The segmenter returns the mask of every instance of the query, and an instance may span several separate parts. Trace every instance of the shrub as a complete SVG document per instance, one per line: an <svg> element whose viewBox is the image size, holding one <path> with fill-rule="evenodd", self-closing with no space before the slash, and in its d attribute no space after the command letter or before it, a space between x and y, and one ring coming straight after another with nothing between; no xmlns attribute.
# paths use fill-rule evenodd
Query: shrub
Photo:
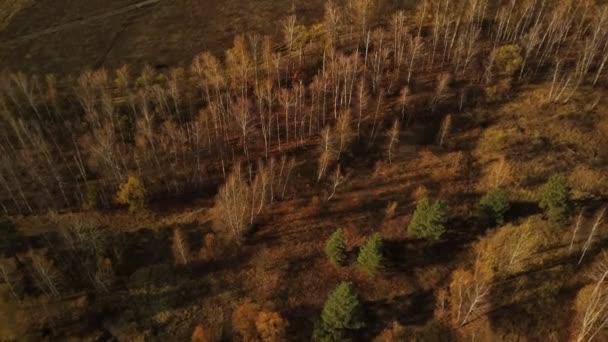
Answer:
<svg viewBox="0 0 608 342"><path fill-rule="evenodd" d="M370 276L375 275L382 265L383 258L382 253L382 241L381 237L379 233L375 233L370 237L366 243L361 249L359 253L357 261L360 269L364 272Z"/></svg>
<svg viewBox="0 0 608 342"><path fill-rule="evenodd" d="M422 199L426 198L429 196L429 192L428 188L423 185L419 185L415 190L413 193L413 200L418 201Z"/></svg>
<svg viewBox="0 0 608 342"><path fill-rule="evenodd" d="M219 244L216 237L215 233L207 233L204 237L203 243L200 251L199 256L202 260L207 261L215 260L218 256L219 248Z"/></svg>
<svg viewBox="0 0 608 342"><path fill-rule="evenodd" d="M186 265L190 260L190 248L187 240L180 228L175 228L173 236L172 249L173 254L175 263L179 265Z"/></svg>
<svg viewBox="0 0 608 342"><path fill-rule="evenodd" d="M374 340L374 342L385 342L402 341L406 341L406 329L400 324L395 320L391 325L384 329Z"/></svg>
<svg viewBox="0 0 608 342"><path fill-rule="evenodd" d="M343 229L339 228L332 234L327 242L326 247L326 253L332 264L336 267L342 266L346 258L345 248L346 250L345 242L344 233Z"/></svg>
<svg viewBox="0 0 608 342"><path fill-rule="evenodd" d="M119 190L116 195L116 202L120 204L128 205L131 212L144 208L146 199L145 193L145 189L142 182L138 177L134 176L129 176L126 182L120 185Z"/></svg>
<svg viewBox="0 0 608 342"><path fill-rule="evenodd" d="M387 205L385 209L385 219L389 220L394 218L398 204L398 202L394 201L390 201Z"/></svg>
<svg viewBox="0 0 608 342"><path fill-rule="evenodd" d="M491 190L482 197L479 203L479 216L485 223L493 225L504 225L504 216L510 207L508 197L505 191L498 189Z"/></svg>
<svg viewBox="0 0 608 342"><path fill-rule="evenodd" d="M243 341L253 341L257 340L256 320L259 313L259 309L257 305L249 301L247 301L237 307L234 312L232 318L232 322L234 330L240 335Z"/></svg>
<svg viewBox="0 0 608 342"><path fill-rule="evenodd" d="M442 201L436 201L432 204L428 198L424 198L418 201L417 206L411 221L408 227L408 232L414 236L428 239L439 240L446 230L445 225L447 221L447 207Z"/></svg>
<svg viewBox="0 0 608 342"><path fill-rule="evenodd" d="M539 206L544 210L547 217L553 222L562 223L566 221L570 213L570 190L565 177L558 175L556 176L552 176L542 188L541 191Z"/></svg>
<svg viewBox="0 0 608 342"><path fill-rule="evenodd" d="M286 341L286 329L288 325L280 314L276 312L268 312L264 311L260 312L255 322L257 331L259 335L260 340L264 342L271 342Z"/></svg>
<svg viewBox="0 0 608 342"><path fill-rule="evenodd" d="M270 311L260 311L259 306L249 301L246 301L235 309L232 318L233 327L235 331L241 338L241 340L246 342L250 341L277 342L286 340L286 329L288 325L284 319L279 313Z"/></svg>
<svg viewBox="0 0 608 342"><path fill-rule="evenodd" d="M313 340L320 341L338 341L343 340L342 336L346 330L355 330L364 327L365 325L362 319L362 309L357 295L351 283L347 282L341 282L330 294L324 305L319 324L315 327L315 331L313 335Z"/></svg>
<svg viewBox="0 0 608 342"><path fill-rule="evenodd" d="M213 342L217 340L210 331L206 329L200 325L197 325L195 328L191 337L191 342Z"/></svg>
<svg viewBox="0 0 608 342"><path fill-rule="evenodd" d="M502 76L511 77L520 69L523 63L523 59L519 51L519 47L516 45L506 45L501 47L494 51L494 62L497 69L497 73Z"/></svg>

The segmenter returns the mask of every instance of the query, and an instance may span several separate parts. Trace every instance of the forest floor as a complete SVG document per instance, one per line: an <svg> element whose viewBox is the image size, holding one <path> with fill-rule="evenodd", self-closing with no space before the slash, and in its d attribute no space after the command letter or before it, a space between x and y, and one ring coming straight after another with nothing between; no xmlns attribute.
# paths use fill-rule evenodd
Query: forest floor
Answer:
<svg viewBox="0 0 608 342"><path fill-rule="evenodd" d="M199 194L188 201L152 203L146 212L131 214L120 210L97 213L85 212L74 215L97 216L105 228L122 236L125 264L120 271L121 283L112 294L76 295L46 307L70 314L49 328L54 339L115 337L123 341L146 335L154 340L187 340L196 324L230 332L230 315L238 304L248 299L286 314L290 340L307 340L327 295L341 280L352 280L361 295L370 324L359 338L368 342L394 320L409 326L421 326L433 319L436 290L447 287L451 272L471 259L472 246L486 231L475 220L476 205L481 195L496 185L496 166L507 168L500 180L509 191L513 207L507 219L514 222L538 215L536 190L551 175L561 173L568 176L578 208L607 200L608 188L608 116L608 100L602 90L581 88L568 103L548 104L542 100L549 85L522 86L500 102L459 110L443 107L431 117L415 117L410 126L404 126L391 164L386 161L381 136L375 144L357 141L342 163L347 180L329 201L329 184L314 182L316 152L300 158L293 189L283 201L267 206L239 251L213 261L195 261L186 266L175 266L171 249L172 232L181 227L193 252L200 250L205 234L212 231L213 194ZM145 61L159 69L190 62L193 55L204 50L224 51L236 33L254 31L278 35L280 28L275 19L291 13L289 1L104 0L61 0L61 7L56 1L42 0L13 16L5 30L0 30L0 63L11 71L76 73L86 68L115 67L125 63L138 65ZM451 211L447 234L436 244L409 237L406 231L418 193L424 187L432 198L444 199ZM361 244L373 232L380 232L386 244L384 270L373 280L357 272L354 261ZM350 266L337 270L329 264L324 251L327 238L339 227L345 230ZM43 215L15 219L18 226L34 241L44 239L48 229ZM571 304L571 294L562 294L565 298L543 323L567 337L562 315ZM318 19L322 11L321 0L305 1L294 1L297 15L308 20ZM451 112L453 122L441 148L435 140L441 119ZM541 268L541 278L565 261L559 260ZM499 308L491 315L503 319L509 308ZM394 204L394 213L386 212Z"/></svg>
<svg viewBox="0 0 608 342"><path fill-rule="evenodd" d="M142 335L156 338L173 337L186 340L196 323L230 332L230 315L236 305L248 299L286 314L292 340L306 340L329 290L342 280L352 280L359 290L371 322L360 340L369 340L394 320L409 326L421 326L433 320L435 291L447 285L452 271L470 259L471 247L486 231L475 220L476 204L480 196L492 186L492 168L501 157L507 157L515 171L506 178L514 205L508 219L517 222L538 214L534 194L548 174L563 173L571 179L576 200L606 193L608 170L595 167L607 160L603 147L608 143L608 119L600 114L608 105L599 91L581 90L569 104L541 105L539 99L544 94L545 86L523 87L513 98L497 104L453 114L452 129L441 148L433 138L440 125L436 119L414 118L412 126L405 126L391 165L387 161L381 149L367 147L367 141L360 141L345 159L344 168L348 180L329 201L328 186L312 182L314 163L300 165L294 180L298 190L266 209L238 253L210 262L197 261L185 267L175 267L171 253L171 237L174 228L179 227L186 234L193 252L200 250L204 234L212 231L211 212L213 196L203 195L186 203L153 203L147 212L133 216L124 212L102 213L109 229L123 232L126 267L122 270L125 283L120 291L90 299L96 302L75 319L58 325L58 331L72 337L110 334L129 338ZM449 231L440 242L434 243L408 237L406 227L414 210L416 194L421 187L426 188L432 198L442 198L450 207ZM372 232L380 232L386 244L386 265L380 275L372 280L355 269L356 253L365 240ZM345 230L350 266L337 270L330 265L324 253L326 239L338 226ZM553 276L568 260L542 266L540 277ZM562 320L555 317L548 329L566 334ZM36 226L38 218L30 217L19 222L19 227ZM69 306L83 299L76 297L58 305ZM397 204L394 213L388 215L386 210L393 202ZM502 313L506 308L492 314L504 320ZM41 231L26 231L31 235L45 234ZM559 301L567 309L568 301Z"/></svg>

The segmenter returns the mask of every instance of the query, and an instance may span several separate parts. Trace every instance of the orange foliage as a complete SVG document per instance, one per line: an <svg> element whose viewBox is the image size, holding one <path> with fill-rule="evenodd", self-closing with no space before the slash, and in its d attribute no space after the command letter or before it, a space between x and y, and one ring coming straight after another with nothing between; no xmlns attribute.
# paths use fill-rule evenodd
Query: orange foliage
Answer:
<svg viewBox="0 0 608 342"><path fill-rule="evenodd" d="M209 330L207 330L200 325L197 325L195 328L191 337L191 342L213 342L217 341Z"/></svg>
<svg viewBox="0 0 608 342"><path fill-rule="evenodd" d="M200 251L200 258L206 261L210 261L215 259L217 257L216 252L218 248L218 242L214 233L207 233L204 238L203 245Z"/></svg>
<svg viewBox="0 0 608 342"><path fill-rule="evenodd" d="M233 327L236 333L240 335L243 341L248 342L257 340L256 319L259 313L259 309L257 305L248 301L247 301L237 307L234 312L232 317L232 321Z"/></svg>
<svg viewBox="0 0 608 342"><path fill-rule="evenodd" d="M283 319L279 313L275 312L263 312L265 311L259 313L255 324L261 340L265 342L271 342L286 341L286 334L287 322Z"/></svg>

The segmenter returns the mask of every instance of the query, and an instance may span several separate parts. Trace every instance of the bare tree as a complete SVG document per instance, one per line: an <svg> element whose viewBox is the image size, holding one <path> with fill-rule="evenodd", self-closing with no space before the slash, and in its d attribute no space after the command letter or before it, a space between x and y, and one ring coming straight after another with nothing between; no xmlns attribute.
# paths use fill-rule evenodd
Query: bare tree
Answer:
<svg viewBox="0 0 608 342"><path fill-rule="evenodd" d="M214 210L214 222L218 228L230 234L238 244L242 243L245 234L250 224L250 189L243 176L241 165L236 165L226 180L225 184L221 187L215 201Z"/></svg>
<svg viewBox="0 0 608 342"><path fill-rule="evenodd" d="M176 264L185 265L189 262L190 256L190 250L186 240L184 237L182 232L180 228L175 228L173 232L173 240L172 249L175 261Z"/></svg>
<svg viewBox="0 0 608 342"><path fill-rule="evenodd" d="M393 45L392 49L394 62L395 64L397 77L399 77L400 71L405 58L405 52L406 40L407 28L405 24L406 17L403 11L399 11L391 17L391 24L393 40Z"/></svg>
<svg viewBox="0 0 608 342"><path fill-rule="evenodd" d="M61 276L57 269L47 257L39 255L35 252L32 249L29 254L34 275L34 278L39 289L46 294L57 299L61 297L61 294L59 289Z"/></svg>
<svg viewBox="0 0 608 342"><path fill-rule="evenodd" d="M577 342L588 341L594 340L600 332L608 326L608 288L605 283L608 276L608 257L606 253L603 253L594 268L592 276L594 283L588 285L580 290L577 299L577 314L579 327L575 338Z"/></svg>
<svg viewBox="0 0 608 342"><path fill-rule="evenodd" d="M15 265L10 265L3 261L4 262L0 262L0 277L7 285L12 295L16 301L20 304L22 299L18 293L23 284L23 279L22 275L18 270Z"/></svg>
<svg viewBox="0 0 608 342"><path fill-rule="evenodd" d="M537 249L539 245L538 235L534 233L533 228L530 224L529 220L522 226L518 227L510 232L507 243L505 247L505 252L507 252L508 258L507 268L513 269L522 265L524 261L530 257Z"/></svg>
<svg viewBox="0 0 608 342"><path fill-rule="evenodd" d="M409 87L405 86L400 90L398 101L399 107L400 105L401 119L402 121L405 120L405 116L406 108L409 105L410 101L409 97L410 93L410 91ZM410 114L407 121L409 124L412 115ZM409 112L412 113L411 109Z"/></svg>
<svg viewBox="0 0 608 342"><path fill-rule="evenodd" d="M384 40L385 35L384 31L379 29L373 32L374 39L376 47L372 53L370 74L371 74L372 91L375 95L379 92L379 88L383 78L385 69L388 59L389 52L388 48L386 48Z"/></svg>
<svg viewBox="0 0 608 342"><path fill-rule="evenodd" d="M319 157L318 164L317 181L320 181L324 175L327 169L334 160L334 148L332 142L331 130L329 127L325 127L321 133L320 155Z"/></svg>
<svg viewBox="0 0 608 342"><path fill-rule="evenodd" d="M241 132L243 151L248 158L249 154L247 144L247 139L250 128L251 117L250 112L249 103L246 98L239 98L233 105L232 112Z"/></svg>
<svg viewBox="0 0 608 342"><path fill-rule="evenodd" d="M437 85L434 96L431 103L431 110L434 112L436 108L440 103L444 101L447 96L446 92L447 93L449 89L450 85L452 81L452 76L448 73L442 73L439 78Z"/></svg>
<svg viewBox="0 0 608 342"><path fill-rule="evenodd" d="M285 111L285 131L286 143L289 144L289 115L291 106L293 105L295 101L294 97L292 93L289 89L281 89L279 95L279 100ZM281 146L279 141L279 147Z"/></svg>
<svg viewBox="0 0 608 342"><path fill-rule="evenodd" d="M598 227L603 224L603 220L605 215L605 213L608 208L608 207L604 207L598 214L594 223L590 231L587 239L584 245L583 244L581 255L578 262L579 266L582 261L586 253L591 246L593 244L596 233Z"/></svg>
<svg viewBox="0 0 608 342"><path fill-rule="evenodd" d="M437 137L437 142L439 146L439 147L443 147L444 143L445 140L448 135L451 128L452 122L452 116L451 114L447 114L442 121L439 133Z"/></svg>
<svg viewBox="0 0 608 342"><path fill-rule="evenodd" d="M488 300L488 296L490 289L490 285L478 277L477 273L473 273L458 269L452 275L452 279L449 290L450 294L452 311L452 319L458 326L463 326L469 323L474 319L488 311L490 305Z"/></svg>
<svg viewBox="0 0 608 342"><path fill-rule="evenodd" d="M579 213L574 227L570 244L569 249L570 253L571 252L575 241L577 237L577 233L578 233L580 228L582 219L584 214L584 207Z"/></svg>
<svg viewBox="0 0 608 342"><path fill-rule="evenodd" d="M341 153L347 149L350 145L353 140L353 131L351 125L351 114L350 110L346 110L341 112L339 116L335 127L336 135L338 139L338 149L336 159L340 159Z"/></svg>
<svg viewBox="0 0 608 342"><path fill-rule="evenodd" d="M363 119L363 113L366 109L369 101L369 97L366 84L364 79L362 78L359 83L357 89L357 109L358 113L357 128L357 136L360 137L360 129L361 123Z"/></svg>
<svg viewBox="0 0 608 342"><path fill-rule="evenodd" d="M341 171L341 169L340 165L338 165L335 171L332 175L331 180L332 187L332 191L329 197L328 196L328 200L331 200L334 196L339 185L340 186L345 180L345 178Z"/></svg>
<svg viewBox="0 0 608 342"><path fill-rule="evenodd" d="M423 46L423 41L419 34L418 36L414 37L415 36L410 36L409 43L409 62L408 69L407 84L410 85L412 76L414 71L414 65L418 57Z"/></svg>
<svg viewBox="0 0 608 342"><path fill-rule="evenodd" d="M392 126L391 127L388 131L387 134L388 137L387 152L389 163L392 163L392 159L393 149L394 145L398 143L399 142L399 138L401 125L399 120L395 119Z"/></svg>

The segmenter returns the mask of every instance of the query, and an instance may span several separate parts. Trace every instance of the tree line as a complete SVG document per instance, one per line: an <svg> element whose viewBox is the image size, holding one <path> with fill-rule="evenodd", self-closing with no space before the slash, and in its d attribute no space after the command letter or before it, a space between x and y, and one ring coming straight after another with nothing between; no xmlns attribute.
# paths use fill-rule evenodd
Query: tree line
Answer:
<svg viewBox="0 0 608 342"><path fill-rule="evenodd" d="M0 185L3 190L0 205L5 213L33 213L51 209L108 208L116 204L116 192L132 175L144 185L147 199L176 196L226 182L236 165L242 165L250 183L261 165L291 157L298 151L317 150L317 181L329 176L332 186L341 183L340 160L354 142L366 147L381 143L390 161L400 132L424 113L437 114L443 106L462 108L473 103L480 92L488 100L499 99L524 82L549 81L546 102L566 101L583 85L597 86L605 80L605 66L608 59L608 9L591 1L563 0L549 3L541 0L508 1L495 8L483 0L451 1L421 1L413 12L399 12L384 19L373 0L352 0L344 4L331 1L325 4L325 15L320 23L305 27L293 16L283 20L280 40L255 34L239 35L222 59L205 51L194 58L190 66L161 71L147 66L137 73L126 65L115 70L85 71L75 77L63 75L38 76L4 72L0 82ZM442 145L450 126L450 116L446 116L437 142Z"/></svg>

